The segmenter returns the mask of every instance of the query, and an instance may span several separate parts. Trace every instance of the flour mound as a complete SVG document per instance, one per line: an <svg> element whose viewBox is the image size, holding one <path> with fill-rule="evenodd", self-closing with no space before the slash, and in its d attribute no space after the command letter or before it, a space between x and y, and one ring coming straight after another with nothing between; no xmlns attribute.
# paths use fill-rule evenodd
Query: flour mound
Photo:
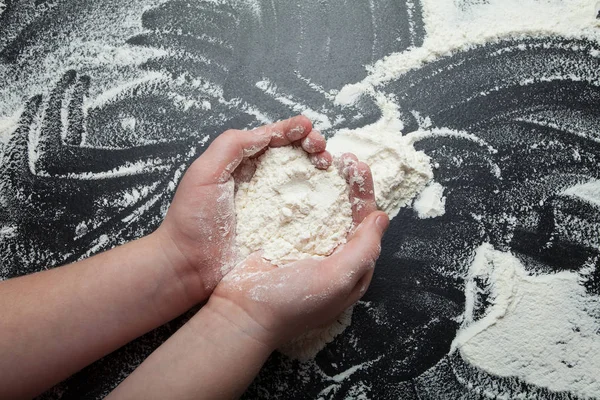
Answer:
<svg viewBox="0 0 600 400"><path fill-rule="evenodd" d="M240 183L235 199L237 222L237 244L241 257L245 257L258 250L262 250L264 258L279 266L304 258L321 258L330 255L335 248L346 242L346 236L352 224L352 219L348 185L343 177L332 167L327 170L320 170L314 167L305 152L300 149L288 146L270 149L256 161L257 167L252 179L248 182Z"/></svg>
<svg viewBox="0 0 600 400"><path fill-rule="evenodd" d="M445 208L446 198L443 194L445 189L442 185L436 182L432 182L423 190L413 203L413 207L420 219L425 219L438 217L445 214Z"/></svg>
<svg viewBox="0 0 600 400"><path fill-rule="evenodd" d="M288 146L270 149L256 161L256 171L250 181L240 183L235 198L235 204L237 220L236 242L241 259L260 249L264 258L281 267L291 262L306 258L322 258L328 256L340 245L346 242L346 236L352 225L352 215L348 184L335 168L320 170L313 166L307 154L301 149ZM350 324L352 309L344 312L332 325L312 330L279 349L284 355L304 361L312 358Z"/></svg>
<svg viewBox="0 0 600 400"><path fill-rule="evenodd" d="M452 351L458 350L462 358L471 364L493 375L504 377L516 377L526 382L557 392L568 391L582 398L596 398L600 391L598 376L600 368L600 321L600 296L588 293L581 283L587 272L562 271L547 275L535 275L526 271L521 261L512 254L496 250L489 244L483 244L478 249L467 276L465 291L465 317L452 345ZM482 302L482 294L487 294L487 300ZM587 273L593 273L591 262Z"/></svg>

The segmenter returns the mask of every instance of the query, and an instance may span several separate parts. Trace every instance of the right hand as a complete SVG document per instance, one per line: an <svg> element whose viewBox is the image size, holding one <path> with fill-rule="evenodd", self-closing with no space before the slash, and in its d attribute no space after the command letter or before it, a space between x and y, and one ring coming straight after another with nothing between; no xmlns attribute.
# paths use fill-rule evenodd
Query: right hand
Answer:
<svg viewBox="0 0 600 400"><path fill-rule="evenodd" d="M273 349L310 330L330 323L349 307L360 299L370 284L376 260L379 256L381 239L389 224L389 217L384 213L376 210L371 172L366 164L357 162L355 155L347 154L343 156L341 168L351 187L350 197L354 224L347 243L341 246L329 257L322 259L304 259L279 268L262 258L259 253L254 253L235 267L215 289L206 307L226 318L244 334Z"/></svg>

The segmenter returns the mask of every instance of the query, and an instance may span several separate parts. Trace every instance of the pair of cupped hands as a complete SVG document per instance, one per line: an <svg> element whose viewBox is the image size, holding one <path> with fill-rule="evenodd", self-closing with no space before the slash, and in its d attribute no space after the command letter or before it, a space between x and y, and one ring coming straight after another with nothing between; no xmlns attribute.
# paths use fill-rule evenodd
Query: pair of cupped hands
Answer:
<svg viewBox="0 0 600 400"><path fill-rule="evenodd" d="M302 333L332 322L342 312L361 298L371 281L376 260L379 256L381 239L389 224L388 215L377 210L374 194L372 177L369 167L351 154L344 154L336 165L349 184L350 202L352 206L353 227L348 236L346 244L340 245L333 254L323 259L304 259L278 269L257 252L239 263L236 259L234 189L244 158L258 157L269 147L300 146L309 156L316 168L325 169L332 167L333 157L327 152L325 139L304 115L246 131L229 130L220 135L189 168L180 183L166 217L156 233L172 258L172 262L181 276L194 275L204 294L211 293L206 306L241 329L243 333L269 347L276 348ZM199 295L198 302L206 301Z"/></svg>

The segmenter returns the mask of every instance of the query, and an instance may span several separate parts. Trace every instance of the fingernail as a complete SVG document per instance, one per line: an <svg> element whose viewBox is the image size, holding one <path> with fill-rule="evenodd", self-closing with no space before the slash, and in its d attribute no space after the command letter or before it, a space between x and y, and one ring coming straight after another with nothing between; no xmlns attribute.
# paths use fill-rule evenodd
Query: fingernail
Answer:
<svg viewBox="0 0 600 400"><path fill-rule="evenodd" d="M386 216L388 215L381 215L377 217L376 221L375 221L377 226L380 230L381 233L383 233L388 229L389 225L389 218Z"/></svg>

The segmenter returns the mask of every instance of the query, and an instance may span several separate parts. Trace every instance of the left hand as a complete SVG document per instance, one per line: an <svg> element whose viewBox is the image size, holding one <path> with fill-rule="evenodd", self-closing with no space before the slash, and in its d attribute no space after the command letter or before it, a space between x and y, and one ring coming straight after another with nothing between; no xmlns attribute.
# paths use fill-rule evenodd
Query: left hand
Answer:
<svg viewBox="0 0 600 400"><path fill-rule="evenodd" d="M318 131L312 129L312 125L309 119L303 116L295 117L248 131L240 130L229 130L218 136L206 150L188 169L181 181L163 223L156 232L173 262L179 276L187 279L191 276L200 287L200 293L191 293L199 303L207 297L235 261L235 229L236 223L234 201L234 182L233 175L244 158L258 156L268 147L277 147L295 144L299 145L309 154L316 167L323 169L329 168L332 160L331 155L325 151L326 141Z"/></svg>

